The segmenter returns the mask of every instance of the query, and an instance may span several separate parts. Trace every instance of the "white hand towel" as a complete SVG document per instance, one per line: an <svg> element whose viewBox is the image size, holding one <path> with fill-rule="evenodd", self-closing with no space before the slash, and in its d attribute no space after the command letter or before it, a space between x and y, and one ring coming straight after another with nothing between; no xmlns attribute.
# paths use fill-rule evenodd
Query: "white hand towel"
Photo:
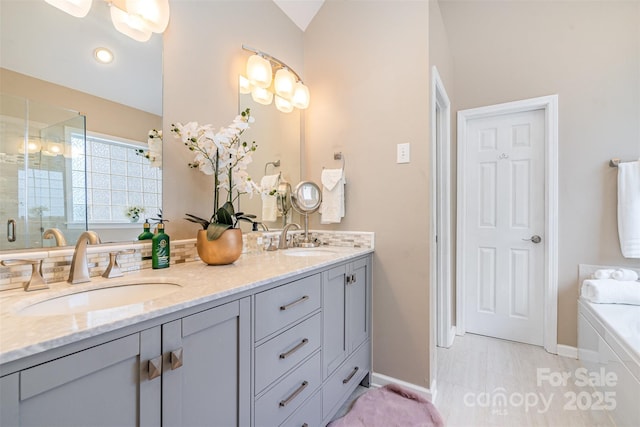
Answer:
<svg viewBox="0 0 640 427"><path fill-rule="evenodd" d="M344 187L346 181L344 177L344 173L343 169L323 169L321 176L321 181L323 186L322 195L322 203L320 208L321 220L321 224L340 223L345 214Z"/></svg>
<svg viewBox="0 0 640 427"><path fill-rule="evenodd" d="M640 160L635 162L621 162L618 166L618 228L621 250L624 257L629 258L640 258Z"/></svg>
<svg viewBox="0 0 640 427"><path fill-rule="evenodd" d="M611 279L612 278L616 280L630 281L634 281L638 280L638 275L635 271L627 269L621 269L614 270L611 275Z"/></svg>
<svg viewBox="0 0 640 427"><path fill-rule="evenodd" d="M279 173L274 175L266 175L261 179L262 207L262 220L263 222L267 221L272 222L277 220L278 211L277 208L277 198L275 194L271 195L269 193L276 189L279 179Z"/></svg>
<svg viewBox="0 0 640 427"><path fill-rule="evenodd" d="M613 279L594 280L588 279L583 282L581 290L581 296L594 303L628 304L640 305L640 283L632 281L621 281Z"/></svg>
<svg viewBox="0 0 640 427"><path fill-rule="evenodd" d="M614 269L597 269L593 274L593 278L596 279L607 279L611 278L614 271L617 271Z"/></svg>

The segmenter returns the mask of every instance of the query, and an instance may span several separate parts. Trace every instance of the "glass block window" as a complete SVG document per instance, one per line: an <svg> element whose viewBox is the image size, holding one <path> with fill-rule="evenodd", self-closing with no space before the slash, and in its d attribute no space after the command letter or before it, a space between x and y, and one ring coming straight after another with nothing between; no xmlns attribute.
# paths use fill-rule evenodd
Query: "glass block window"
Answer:
<svg viewBox="0 0 640 427"><path fill-rule="evenodd" d="M149 160L135 153L144 145L103 136L98 136L87 133L85 154L84 159L86 163L86 200L87 218L90 223L122 223L129 222L126 212L128 208L135 206L144 208L142 219L157 216L161 205L162 172L159 168L151 167ZM85 176L79 163L83 160L82 156L78 161L78 168L73 167L74 205L74 210L80 212L84 207L81 193L84 188L76 187ZM76 204L76 190L78 195Z"/></svg>

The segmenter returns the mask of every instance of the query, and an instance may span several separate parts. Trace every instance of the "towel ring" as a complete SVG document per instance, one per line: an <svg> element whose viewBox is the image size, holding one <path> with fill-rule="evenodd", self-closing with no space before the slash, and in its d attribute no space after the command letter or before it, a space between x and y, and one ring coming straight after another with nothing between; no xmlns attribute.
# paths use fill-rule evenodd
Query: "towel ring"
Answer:
<svg viewBox="0 0 640 427"><path fill-rule="evenodd" d="M345 158L342 152L334 152L334 160L341 160L342 162L342 169L344 172L345 166ZM324 165L323 168L324 169L325 169Z"/></svg>
<svg viewBox="0 0 640 427"><path fill-rule="evenodd" d="M281 162L279 161L281 160L277 160L272 162L267 162L265 165L264 171L264 175L267 175L267 169L269 165L273 165L275 167L280 167Z"/></svg>

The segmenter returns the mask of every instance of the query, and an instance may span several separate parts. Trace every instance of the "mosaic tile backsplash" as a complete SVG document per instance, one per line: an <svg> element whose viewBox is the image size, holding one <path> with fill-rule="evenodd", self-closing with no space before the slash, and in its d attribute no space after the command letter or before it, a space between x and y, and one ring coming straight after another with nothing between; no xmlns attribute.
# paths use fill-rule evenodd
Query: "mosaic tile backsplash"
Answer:
<svg viewBox="0 0 640 427"><path fill-rule="evenodd" d="M136 242L129 245L107 246L88 246L87 255L89 270L92 277L102 275L109 263L109 253L133 249L134 253L122 254L118 255L118 263L124 273L128 272L151 268L151 242ZM66 281L68 277L73 253L73 249L61 249L63 250L14 253L4 253L0 255L0 259L42 259L42 275L48 283ZM323 246L330 246L364 248L374 248L374 232L311 231L311 237L319 240ZM0 266L0 291L19 288L28 280L31 273L31 265L21 265L8 267ZM171 265L188 262L199 261L196 249L195 239L171 241ZM279 232L269 232L264 234L267 240L273 239L276 246L279 240ZM300 234L299 231L292 234Z"/></svg>

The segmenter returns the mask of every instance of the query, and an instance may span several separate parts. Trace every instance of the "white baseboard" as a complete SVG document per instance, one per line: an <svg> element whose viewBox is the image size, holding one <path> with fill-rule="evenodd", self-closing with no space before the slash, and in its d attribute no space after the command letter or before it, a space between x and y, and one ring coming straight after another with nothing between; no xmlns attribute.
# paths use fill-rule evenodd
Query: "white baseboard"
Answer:
<svg viewBox="0 0 640 427"><path fill-rule="evenodd" d="M564 357L576 359L578 358L578 349L575 347L558 344L557 347L557 354Z"/></svg>
<svg viewBox="0 0 640 427"><path fill-rule="evenodd" d="M371 379L371 386L377 388L390 384L395 384L407 389L417 394L434 403L435 403L436 394L436 381L434 380L431 384L430 388L426 388L401 380L381 374L373 372Z"/></svg>

